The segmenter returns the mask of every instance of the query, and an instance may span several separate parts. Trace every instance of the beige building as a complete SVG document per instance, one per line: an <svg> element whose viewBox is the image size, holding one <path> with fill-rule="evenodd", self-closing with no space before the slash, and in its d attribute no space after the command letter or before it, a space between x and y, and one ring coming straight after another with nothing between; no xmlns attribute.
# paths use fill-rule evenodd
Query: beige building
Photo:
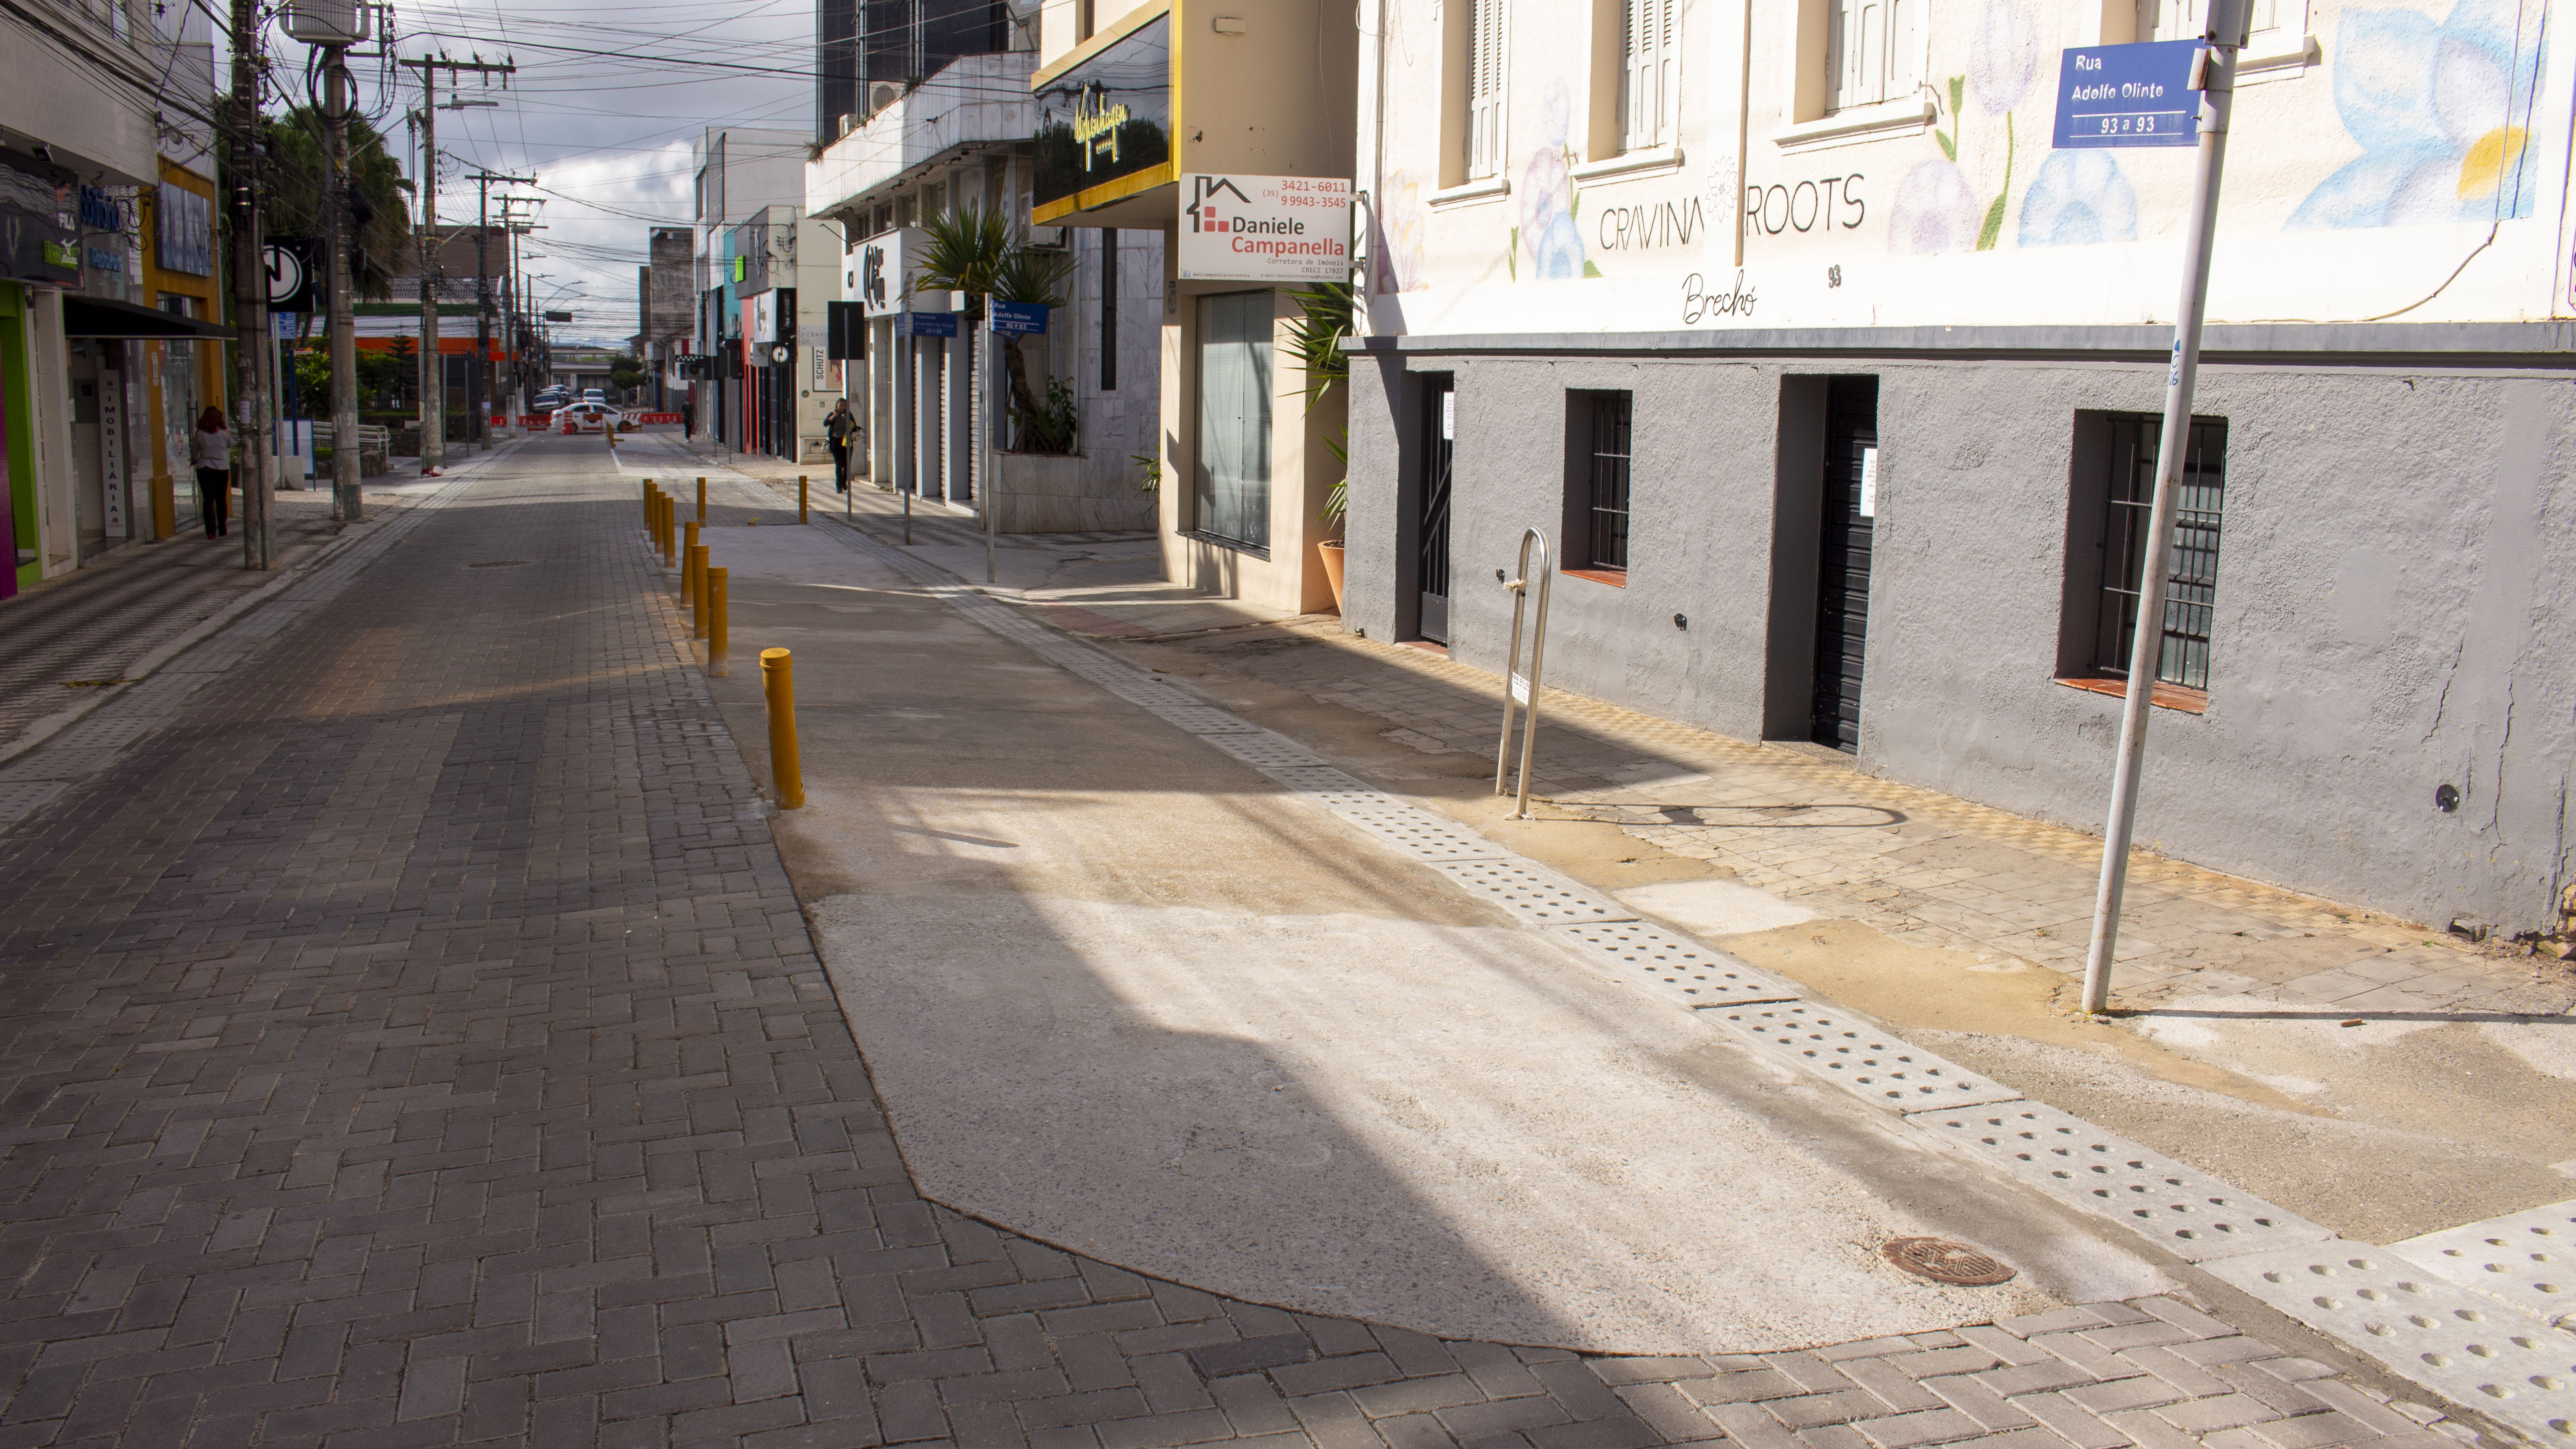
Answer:
<svg viewBox="0 0 2576 1449"><path fill-rule="evenodd" d="M1098 1L1045 9L1038 66L1029 83L1037 101L1038 152L1032 218L1037 224L1157 232L1163 236L1159 529L1169 578L1271 607L1307 611L1334 605L1318 546L1334 532L1322 512L1341 468L1330 447L1342 431L1345 403L1338 393L1310 409L1292 341L1302 310L1291 286L1183 279L1178 237L1186 205L1182 178L1202 174L1348 180L1353 149L1358 36L1343 11L1285 0L1151 0L1133 5Z"/></svg>

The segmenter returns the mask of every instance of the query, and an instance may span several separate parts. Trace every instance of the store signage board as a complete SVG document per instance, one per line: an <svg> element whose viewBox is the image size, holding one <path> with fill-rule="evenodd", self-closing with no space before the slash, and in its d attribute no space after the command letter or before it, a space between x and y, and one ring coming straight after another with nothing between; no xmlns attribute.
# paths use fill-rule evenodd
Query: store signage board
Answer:
<svg viewBox="0 0 2576 1449"><path fill-rule="evenodd" d="M2196 144L2200 95L2191 85L2195 57L2203 44L2196 39L2066 49L2062 54L2054 137L2056 148L2190 147Z"/></svg>
<svg viewBox="0 0 2576 1449"><path fill-rule="evenodd" d="M1191 174L1179 177L1178 274L1184 280L1236 280L1260 282L1337 282L1349 279L1351 186L1345 178Z"/></svg>
<svg viewBox="0 0 2576 1449"><path fill-rule="evenodd" d="M907 310L916 262L907 259L920 257L927 236L917 228L895 228L863 241L847 281L850 299L861 303L870 318L894 316Z"/></svg>
<svg viewBox="0 0 2576 1449"><path fill-rule="evenodd" d="M1006 301L995 299L988 304L989 328L994 334L1008 336L1031 336L1044 335L1048 329L1049 308L1044 305Z"/></svg>
<svg viewBox="0 0 2576 1449"><path fill-rule="evenodd" d="M1157 16L1049 81L1037 91L1037 159L1031 196L1036 210L1080 197L1086 192L1168 165L1171 159L1171 16Z"/></svg>

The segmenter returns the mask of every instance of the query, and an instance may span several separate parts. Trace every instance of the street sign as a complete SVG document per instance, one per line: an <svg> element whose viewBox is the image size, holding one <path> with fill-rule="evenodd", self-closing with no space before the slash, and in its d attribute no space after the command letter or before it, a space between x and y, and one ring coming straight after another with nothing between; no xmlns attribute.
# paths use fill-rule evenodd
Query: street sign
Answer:
<svg viewBox="0 0 2576 1449"><path fill-rule="evenodd" d="M991 332L997 335L1016 336L1044 335L1048 329L1049 308L1041 304L1012 302L994 299L987 305Z"/></svg>
<svg viewBox="0 0 2576 1449"><path fill-rule="evenodd" d="M264 245L262 251L267 289L267 306L272 310L302 313L319 310L324 291L321 278L322 243L312 238L271 237Z"/></svg>
<svg viewBox="0 0 2576 1449"><path fill-rule="evenodd" d="M2197 39L2067 49L2063 52L2054 137L2056 148L2190 147L2196 144L2200 93L2192 88L2194 60L2204 44Z"/></svg>
<svg viewBox="0 0 2576 1449"><path fill-rule="evenodd" d="M1350 182L1334 177L1280 177L1191 174L1179 177L1182 202L1178 236L1178 272L1181 279L1243 280L1261 282L1344 281L1350 272Z"/></svg>
<svg viewBox="0 0 2576 1449"><path fill-rule="evenodd" d="M912 312L905 315L899 325L899 334L914 337L955 337L959 335L959 314L943 312Z"/></svg>

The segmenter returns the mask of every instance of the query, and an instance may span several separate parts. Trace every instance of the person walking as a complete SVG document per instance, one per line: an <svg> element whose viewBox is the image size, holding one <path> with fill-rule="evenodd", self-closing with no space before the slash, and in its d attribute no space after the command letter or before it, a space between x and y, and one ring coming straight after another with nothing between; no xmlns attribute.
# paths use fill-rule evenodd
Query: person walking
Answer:
<svg viewBox="0 0 2576 1449"><path fill-rule="evenodd" d="M695 408L693 400L684 400L680 408L684 429L684 440L694 441Z"/></svg>
<svg viewBox="0 0 2576 1449"><path fill-rule="evenodd" d="M201 518L208 538L228 534L231 450L234 443L221 409L210 405L202 411L191 438L190 457L197 484Z"/></svg>
<svg viewBox="0 0 2576 1449"><path fill-rule="evenodd" d="M847 492L849 488L849 472L851 441L858 428L857 420L850 408L848 398L844 396L838 399L826 423L826 434L835 465L835 482L837 491Z"/></svg>

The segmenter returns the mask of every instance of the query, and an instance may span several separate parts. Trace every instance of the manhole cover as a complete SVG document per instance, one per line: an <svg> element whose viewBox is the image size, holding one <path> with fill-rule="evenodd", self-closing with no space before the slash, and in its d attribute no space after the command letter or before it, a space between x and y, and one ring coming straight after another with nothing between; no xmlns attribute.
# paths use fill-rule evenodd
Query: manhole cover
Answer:
<svg viewBox="0 0 2576 1449"><path fill-rule="evenodd" d="M2013 1278L2016 1271L1986 1253L1963 1244L1930 1237L1910 1237L1891 1240L1882 1249L1883 1256L1895 1266L1921 1277L1945 1284L1976 1286L1996 1284Z"/></svg>
<svg viewBox="0 0 2576 1449"><path fill-rule="evenodd" d="M523 566L531 565L534 561L530 560L503 560L471 563L467 567L471 569L484 569Z"/></svg>

